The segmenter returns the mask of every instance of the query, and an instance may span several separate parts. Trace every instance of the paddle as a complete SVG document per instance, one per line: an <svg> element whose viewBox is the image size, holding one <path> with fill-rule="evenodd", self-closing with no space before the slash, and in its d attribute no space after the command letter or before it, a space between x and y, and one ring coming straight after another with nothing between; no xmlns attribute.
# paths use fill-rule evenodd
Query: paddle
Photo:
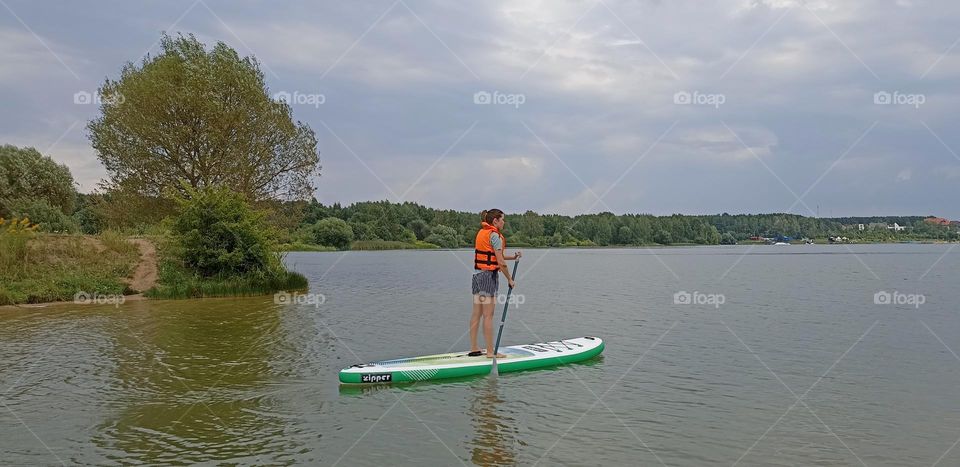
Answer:
<svg viewBox="0 0 960 467"><path fill-rule="evenodd" d="M499 347L509 305L509 302L513 287L510 287L507 294L497 336L493 354L494 354L490 375L497 378L498 374L497 362L496 357ZM516 259L514 264L513 271L511 275L512 278L516 279L516 274L519 262L519 259Z"/></svg>

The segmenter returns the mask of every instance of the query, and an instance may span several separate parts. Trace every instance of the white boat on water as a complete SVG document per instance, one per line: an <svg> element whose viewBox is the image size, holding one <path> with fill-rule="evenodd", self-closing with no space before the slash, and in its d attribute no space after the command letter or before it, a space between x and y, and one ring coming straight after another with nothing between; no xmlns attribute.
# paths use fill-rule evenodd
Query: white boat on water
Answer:
<svg viewBox="0 0 960 467"><path fill-rule="evenodd" d="M790 243L784 242L776 242L772 244L776 246L786 245L790 245Z"/></svg>

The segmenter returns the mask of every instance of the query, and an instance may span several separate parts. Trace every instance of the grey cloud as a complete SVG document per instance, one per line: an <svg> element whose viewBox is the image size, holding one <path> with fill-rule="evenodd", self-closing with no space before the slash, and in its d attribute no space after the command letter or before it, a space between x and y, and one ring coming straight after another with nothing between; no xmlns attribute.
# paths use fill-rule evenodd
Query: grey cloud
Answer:
<svg viewBox="0 0 960 467"><path fill-rule="evenodd" d="M487 205L572 212L592 206L595 200L584 185L601 194L675 121L677 126L614 187L604 201L615 212L781 212L822 175L822 179L804 200L825 214L935 214L958 219L956 170L960 139L955 133L959 69L956 24L960 11L957 2L856 0L844 2L752 1L734 0L715 2L568 1L532 3L367 2L354 4L204 2L180 18L190 4L64 3L60 9L21 0L7 3L80 77L79 83L14 17L0 10L0 47L2 98L8 110L0 119L0 133L7 142L44 147L58 138L73 121L92 118L95 108L74 105L70 97L79 89L95 89L105 76L115 77L126 60L137 60L171 24L208 42L223 40L243 54L256 54L265 67L271 89L325 94L321 106L295 106L295 115L318 131L324 171L316 196L326 202L389 198L389 192L321 123L325 123L396 192L407 188L475 121L477 125L409 194L413 200L434 206L473 210ZM85 188L102 176L79 126L50 153L71 166ZM476 201L470 170L500 178L504 185ZM523 105L474 104L476 92L524 95ZM922 106L874 103L877 92L924 95ZM721 106L675 103L677 92L724 96ZM538 162L537 170L519 172L509 163L525 159ZM876 129L850 147L876 121ZM793 212L810 214L802 205Z"/></svg>

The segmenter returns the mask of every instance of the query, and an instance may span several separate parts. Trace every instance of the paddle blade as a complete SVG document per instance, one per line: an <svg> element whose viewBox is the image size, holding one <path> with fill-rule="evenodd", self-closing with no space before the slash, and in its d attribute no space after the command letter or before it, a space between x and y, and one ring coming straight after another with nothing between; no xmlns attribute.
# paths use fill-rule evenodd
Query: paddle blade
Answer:
<svg viewBox="0 0 960 467"><path fill-rule="evenodd" d="M496 357L494 356L492 360L492 364L490 374L491 378L495 378L499 376L498 372L497 361Z"/></svg>

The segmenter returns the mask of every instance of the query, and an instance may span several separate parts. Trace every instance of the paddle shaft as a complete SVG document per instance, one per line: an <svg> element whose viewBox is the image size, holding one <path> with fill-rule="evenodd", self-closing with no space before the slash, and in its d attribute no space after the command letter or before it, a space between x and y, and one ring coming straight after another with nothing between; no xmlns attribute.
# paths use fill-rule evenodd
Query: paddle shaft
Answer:
<svg viewBox="0 0 960 467"><path fill-rule="evenodd" d="M514 287L510 287L507 294L501 319L494 349L494 355L496 355L499 347L509 305L509 301L513 288ZM514 263L513 271L511 276L515 281L518 266L519 262L518 258Z"/></svg>

